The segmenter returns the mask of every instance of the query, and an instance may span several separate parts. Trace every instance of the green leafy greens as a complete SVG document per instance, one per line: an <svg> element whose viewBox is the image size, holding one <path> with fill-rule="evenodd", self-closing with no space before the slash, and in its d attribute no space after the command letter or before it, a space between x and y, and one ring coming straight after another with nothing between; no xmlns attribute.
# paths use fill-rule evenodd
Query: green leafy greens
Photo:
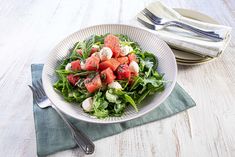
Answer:
<svg viewBox="0 0 235 157"><path fill-rule="evenodd" d="M120 45L125 46L132 46L133 52L137 57L139 68L139 72L138 76L132 77L132 81L130 82L127 80L116 80L122 87L122 89L117 89L111 88L104 86L97 91L91 94L87 90L83 81L88 77L96 76L97 72L93 71L78 70L80 71L65 70L66 65L71 62L78 59L84 61L90 56L91 50L93 45L98 45L101 49L104 44L104 38L108 35L106 34L104 35L94 35L81 42L77 42L74 46L69 56L63 60L56 70L57 75L58 79L54 85L54 89L61 93L65 100L69 102L74 102L80 104L87 98L92 97L92 110L87 113L98 118L105 118L111 116L120 116L124 113L127 106L132 106L138 113L138 106L147 96L152 94L161 92L164 90L165 82L162 74L158 73L157 69L158 65L158 60L155 55L151 53L146 51L142 51L139 45L135 42L131 40L128 36L120 34L116 34L120 41ZM80 78L76 83L76 86L72 86L69 82L67 78L71 74ZM77 53L78 48L82 50L82 55Z"/></svg>

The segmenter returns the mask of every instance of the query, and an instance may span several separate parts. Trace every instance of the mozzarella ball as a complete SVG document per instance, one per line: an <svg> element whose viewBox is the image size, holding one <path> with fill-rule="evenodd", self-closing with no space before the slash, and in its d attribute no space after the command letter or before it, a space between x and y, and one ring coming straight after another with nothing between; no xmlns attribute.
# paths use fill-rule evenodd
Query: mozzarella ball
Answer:
<svg viewBox="0 0 235 157"><path fill-rule="evenodd" d="M82 107L86 112L90 112L92 109L92 97L90 97L86 99L82 102Z"/></svg>
<svg viewBox="0 0 235 157"><path fill-rule="evenodd" d="M134 50L133 49L131 46L123 46L122 48L121 46L121 51L120 55L122 56L126 56L127 55Z"/></svg>
<svg viewBox="0 0 235 157"><path fill-rule="evenodd" d="M131 61L130 65L129 63L129 68L131 72L138 74L139 72L139 66L135 61Z"/></svg>
<svg viewBox="0 0 235 157"><path fill-rule="evenodd" d="M71 63L68 63L65 68L65 70L71 70L71 66L72 68Z"/></svg>
<svg viewBox="0 0 235 157"><path fill-rule="evenodd" d="M80 64L82 70L86 70L85 66L85 62L83 61L81 61Z"/></svg>
<svg viewBox="0 0 235 157"><path fill-rule="evenodd" d="M109 84L108 85L109 88L120 89L122 89L122 86L117 82L115 81Z"/></svg>
<svg viewBox="0 0 235 157"><path fill-rule="evenodd" d="M111 58L113 54L112 50L111 49L107 47L103 47L100 51L99 54L101 61L105 61L106 60L111 59Z"/></svg>

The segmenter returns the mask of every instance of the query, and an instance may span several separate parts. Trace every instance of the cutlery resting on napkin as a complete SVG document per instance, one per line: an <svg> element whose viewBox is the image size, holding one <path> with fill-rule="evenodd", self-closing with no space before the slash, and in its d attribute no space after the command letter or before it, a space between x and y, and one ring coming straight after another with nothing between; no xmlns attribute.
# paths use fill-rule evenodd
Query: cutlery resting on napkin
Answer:
<svg viewBox="0 0 235 157"><path fill-rule="evenodd" d="M215 41L209 40L198 35L194 33L184 29L173 27L168 27L164 29L160 29L156 31L152 31L160 38L169 44L171 47L179 49L185 51L190 52L201 55L202 56L217 57L224 51L228 44L230 40L231 36L231 32L232 28L227 26L220 25L203 22L195 20L185 17L181 15L173 9L169 7L168 7L159 1L147 5L149 6L145 7L155 15L159 17L174 21L178 21L198 28L204 30L213 31L221 37L224 39L220 41ZM143 15L144 14L139 13L136 17L147 22L153 24L148 18Z"/></svg>

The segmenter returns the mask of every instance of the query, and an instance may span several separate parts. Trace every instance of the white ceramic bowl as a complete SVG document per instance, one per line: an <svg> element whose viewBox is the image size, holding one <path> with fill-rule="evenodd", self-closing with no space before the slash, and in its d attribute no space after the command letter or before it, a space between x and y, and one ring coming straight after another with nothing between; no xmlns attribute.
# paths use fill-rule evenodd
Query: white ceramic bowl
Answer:
<svg viewBox="0 0 235 157"><path fill-rule="evenodd" d="M177 76L177 66L175 58L173 53L166 43L158 38L157 36L143 29L131 26L118 24L107 24L103 25L99 25L86 28L78 31L70 35L58 44L50 53L47 61L44 66L43 70L42 79L44 88L50 100L63 112L68 115L80 120L93 123L114 123L127 121L141 116L149 112L154 109L158 106L169 96L173 89L175 85ZM103 119L97 119L84 112L80 106L81 105L66 102L60 94L53 89L53 85L57 78L55 72L56 68L63 58L65 58L69 53L69 49L71 49L77 41L83 40L91 35L96 34L105 34L107 33L120 34L124 34L131 38L134 41L138 42L143 50L149 51L154 53L158 58L159 62L158 71L165 74L164 79L172 82L166 84L165 90L162 92L149 97L140 104L138 106L140 112L137 112L130 106L127 107L122 117L111 117Z"/></svg>

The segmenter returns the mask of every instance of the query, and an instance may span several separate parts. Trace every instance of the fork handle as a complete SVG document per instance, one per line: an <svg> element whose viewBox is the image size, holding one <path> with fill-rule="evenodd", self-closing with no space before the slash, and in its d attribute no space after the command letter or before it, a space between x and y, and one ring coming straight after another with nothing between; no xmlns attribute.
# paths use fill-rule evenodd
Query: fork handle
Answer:
<svg viewBox="0 0 235 157"><path fill-rule="evenodd" d="M197 31L202 33L209 34L219 37L219 34L215 33L214 31L210 31L202 30L187 24L177 21L170 21L170 22L181 25L184 27L189 27L187 28L193 29Z"/></svg>
<svg viewBox="0 0 235 157"><path fill-rule="evenodd" d="M92 154L94 152L95 148L95 147L94 143L90 140L88 136L80 130L75 127L72 123L67 120L63 114L56 106L52 105L52 106L64 121L67 126L71 132L74 139L77 145L81 147L81 148L85 153L86 154Z"/></svg>
<svg viewBox="0 0 235 157"><path fill-rule="evenodd" d="M178 27L183 29L188 30L195 33L196 34L200 35L200 36L213 40L211 41L215 41L218 42L223 40L223 38L209 34L200 32L196 30L191 28L184 25L180 25L175 23L166 23L168 24L164 26L166 27L173 26L174 27Z"/></svg>

